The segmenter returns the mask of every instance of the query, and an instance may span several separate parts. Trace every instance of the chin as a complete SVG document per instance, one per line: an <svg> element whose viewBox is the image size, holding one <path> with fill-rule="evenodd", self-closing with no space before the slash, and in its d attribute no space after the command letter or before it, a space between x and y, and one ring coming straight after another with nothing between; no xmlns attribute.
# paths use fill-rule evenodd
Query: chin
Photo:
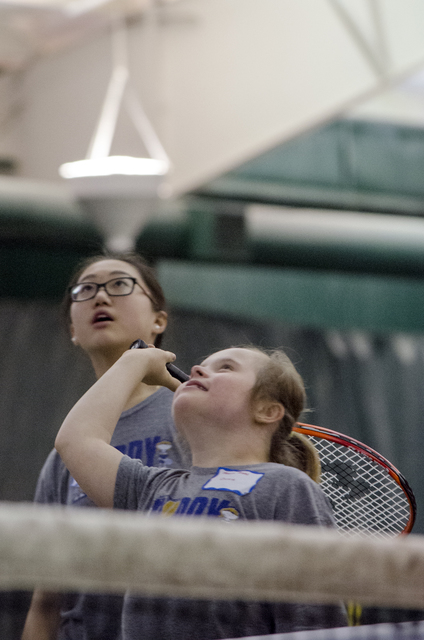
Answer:
<svg viewBox="0 0 424 640"><path fill-rule="evenodd" d="M178 393L180 388L178 388L175 393L172 405L172 413L177 430L181 433L183 430L176 425L180 424L184 424L187 417L192 411L192 404L190 398L189 399L190 394L182 392Z"/></svg>

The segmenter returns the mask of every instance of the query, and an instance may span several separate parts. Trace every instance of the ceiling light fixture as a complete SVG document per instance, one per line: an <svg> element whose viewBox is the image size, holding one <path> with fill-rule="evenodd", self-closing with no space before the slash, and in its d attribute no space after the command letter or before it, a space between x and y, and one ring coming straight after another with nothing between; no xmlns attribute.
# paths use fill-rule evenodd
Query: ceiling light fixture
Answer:
<svg viewBox="0 0 424 640"><path fill-rule="evenodd" d="M147 216L151 214L153 201L158 198L159 191L170 168L170 161L156 133L135 93L130 85L127 57L127 44L125 23L120 19L113 24L112 35L113 69L98 121L88 150L86 159L62 164L59 169L60 175L67 180L77 197L82 200L90 214L106 234L108 247L117 250L123 250L133 248L135 232L142 226ZM150 157L134 157L119 155L109 155L115 133L118 117L123 103L145 149Z"/></svg>
<svg viewBox="0 0 424 640"><path fill-rule="evenodd" d="M60 168L60 175L65 178L70 179L78 177L97 176L108 176L116 174L129 175L166 175L168 167L164 161L150 158L138 158L126 156L107 156L109 157L87 159L63 164Z"/></svg>

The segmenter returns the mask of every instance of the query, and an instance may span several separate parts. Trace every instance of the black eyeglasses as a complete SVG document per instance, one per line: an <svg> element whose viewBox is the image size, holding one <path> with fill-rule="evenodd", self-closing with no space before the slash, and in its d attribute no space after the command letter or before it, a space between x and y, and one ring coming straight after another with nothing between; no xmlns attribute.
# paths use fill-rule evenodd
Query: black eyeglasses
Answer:
<svg viewBox="0 0 424 640"><path fill-rule="evenodd" d="M151 297L135 278L126 276L124 277L115 278L103 283L83 282L69 288L70 297L73 302L80 302L89 300L95 297L100 289L104 288L107 294L112 297L125 296L132 294L136 284L140 287L143 292L154 305L155 303Z"/></svg>

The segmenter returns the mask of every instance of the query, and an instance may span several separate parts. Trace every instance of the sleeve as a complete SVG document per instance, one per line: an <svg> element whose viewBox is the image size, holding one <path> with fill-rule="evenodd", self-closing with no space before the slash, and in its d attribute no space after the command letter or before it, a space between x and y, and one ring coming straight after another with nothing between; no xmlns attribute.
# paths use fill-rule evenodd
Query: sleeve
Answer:
<svg viewBox="0 0 424 640"><path fill-rule="evenodd" d="M133 459L127 456L123 456L119 466L115 485L114 500L114 508L121 509L146 511L149 509L157 490L161 488L168 479L172 476L178 475L177 471L146 466L138 459Z"/></svg>
<svg viewBox="0 0 424 640"><path fill-rule="evenodd" d="M69 479L69 473L62 461L57 451L53 449L47 458L43 466L38 478L35 492L34 501L41 504L67 504L67 498Z"/></svg>
<svg viewBox="0 0 424 640"><path fill-rule="evenodd" d="M282 479L280 489L277 494L278 498L275 515L276 520L288 522L301 525L312 525L330 527L335 527L335 522L331 506L321 487L302 472L292 469L290 481L286 479Z"/></svg>
<svg viewBox="0 0 424 640"><path fill-rule="evenodd" d="M327 497L319 486L313 480L305 488L301 495L304 496L304 504L309 508L309 515L306 516L312 520L311 523L316 525L334 528L336 525L331 505Z"/></svg>

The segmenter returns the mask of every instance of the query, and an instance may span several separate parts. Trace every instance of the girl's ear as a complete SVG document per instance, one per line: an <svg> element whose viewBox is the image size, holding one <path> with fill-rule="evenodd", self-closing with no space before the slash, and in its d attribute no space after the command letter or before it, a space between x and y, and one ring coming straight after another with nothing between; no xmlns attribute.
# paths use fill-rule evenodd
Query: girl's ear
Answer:
<svg viewBox="0 0 424 640"><path fill-rule="evenodd" d="M157 312L156 317L154 323L154 333L156 334L160 334L164 332L167 326L168 318L168 314L164 311L161 311Z"/></svg>
<svg viewBox="0 0 424 640"><path fill-rule="evenodd" d="M253 411L255 421L260 424L271 424L275 422L280 422L284 416L285 412L284 406L279 402L263 400L257 401Z"/></svg>

